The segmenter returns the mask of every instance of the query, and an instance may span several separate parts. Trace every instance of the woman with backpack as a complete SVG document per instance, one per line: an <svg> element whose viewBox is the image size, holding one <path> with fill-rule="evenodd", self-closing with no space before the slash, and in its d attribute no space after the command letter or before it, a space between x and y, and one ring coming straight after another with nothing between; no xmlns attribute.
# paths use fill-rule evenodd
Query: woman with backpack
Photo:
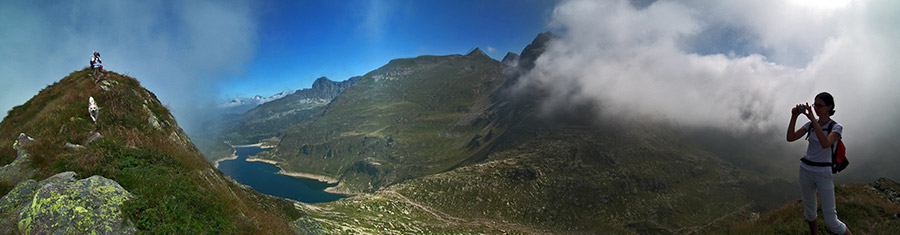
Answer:
<svg viewBox="0 0 900 235"><path fill-rule="evenodd" d="M100 55L99 53L95 51L91 59L91 68L93 69L94 73L94 80L95 82L99 81L98 74L98 72L101 76L103 72L103 67L102 62L100 59Z"/></svg>
<svg viewBox="0 0 900 235"><path fill-rule="evenodd" d="M802 162L799 171L799 180L801 187L804 216L808 222L811 234L817 234L817 212L816 191L818 190L822 205L823 216L827 229L836 234L851 234L849 228L837 218L833 179L831 164L832 158L832 145L837 143L841 137L843 126L835 122L830 118L834 113L834 97L825 91L816 95L813 106L806 104L799 104L792 108L790 120L786 136L787 142L793 142L809 133L807 152L801 158ZM795 122L802 113L809 121L795 131ZM813 113L819 118L814 118Z"/></svg>

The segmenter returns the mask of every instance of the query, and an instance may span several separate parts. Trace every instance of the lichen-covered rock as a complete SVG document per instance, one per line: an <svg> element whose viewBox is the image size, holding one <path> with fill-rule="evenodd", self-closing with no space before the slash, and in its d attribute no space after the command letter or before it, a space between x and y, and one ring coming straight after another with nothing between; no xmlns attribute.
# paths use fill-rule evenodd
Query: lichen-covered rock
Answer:
<svg viewBox="0 0 900 235"><path fill-rule="evenodd" d="M100 88L104 91L109 91L113 86L118 85L118 82L113 80L105 80L101 82L101 84Z"/></svg>
<svg viewBox="0 0 900 235"><path fill-rule="evenodd" d="M184 132L181 128L176 127L174 131L171 132L169 136L169 140L173 142L181 145L187 148L192 148L193 143L192 143L190 139Z"/></svg>
<svg viewBox="0 0 900 235"><path fill-rule="evenodd" d="M130 221L124 221L121 215L120 205L133 196L114 181L100 176L93 176L85 179L75 180L75 172L65 172L53 176L39 182L28 180L18 184L14 189L0 200L0 228L4 231L18 231L23 234L135 234L135 228Z"/></svg>
<svg viewBox="0 0 900 235"><path fill-rule="evenodd" d="M13 232L17 230L18 217L27 204L31 202L36 191L40 188L40 184L36 181L32 180L28 180L20 183L13 189L0 199L0 231L4 231L4 234Z"/></svg>
<svg viewBox="0 0 900 235"><path fill-rule="evenodd" d="M152 112L146 104L144 104L143 107L144 111L147 113L148 117L148 122L150 126L158 130L162 130L162 127L160 122L156 115Z"/></svg>

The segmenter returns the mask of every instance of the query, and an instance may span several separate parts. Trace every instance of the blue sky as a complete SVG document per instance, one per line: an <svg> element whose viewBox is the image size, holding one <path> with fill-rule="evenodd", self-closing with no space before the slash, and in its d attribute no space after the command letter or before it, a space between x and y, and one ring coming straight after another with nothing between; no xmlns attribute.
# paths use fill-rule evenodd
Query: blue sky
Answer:
<svg viewBox="0 0 900 235"><path fill-rule="evenodd" d="M428 55L463 54L478 46L490 56L500 61L508 51L519 53L537 34L547 30L546 25L555 2L538 0L506 1L310 1L296 2L292 1L259 3L258 45L247 72L230 76L228 82L219 84L224 98L232 98L236 96L269 95L286 90L293 90L310 87L314 79L324 76L337 81L364 74L385 64L392 59Z"/></svg>

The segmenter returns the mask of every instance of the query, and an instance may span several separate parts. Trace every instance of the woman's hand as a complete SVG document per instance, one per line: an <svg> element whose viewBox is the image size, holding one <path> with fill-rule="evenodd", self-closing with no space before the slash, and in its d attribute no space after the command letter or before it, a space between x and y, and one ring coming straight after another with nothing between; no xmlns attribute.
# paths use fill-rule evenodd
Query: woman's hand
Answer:
<svg viewBox="0 0 900 235"><path fill-rule="evenodd" d="M791 109L791 113L793 117L796 117L803 113L803 108L801 104L797 104L796 106Z"/></svg>
<svg viewBox="0 0 900 235"><path fill-rule="evenodd" d="M804 113L811 122L816 122L816 120L813 114L813 112L812 107L807 104L809 103L807 103L803 105L804 110L803 115Z"/></svg>

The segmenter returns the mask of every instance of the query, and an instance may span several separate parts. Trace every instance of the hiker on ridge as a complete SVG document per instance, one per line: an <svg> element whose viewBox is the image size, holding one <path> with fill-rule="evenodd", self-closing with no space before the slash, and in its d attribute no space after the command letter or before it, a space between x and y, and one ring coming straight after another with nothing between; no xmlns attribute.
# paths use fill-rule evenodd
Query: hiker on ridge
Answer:
<svg viewBox="0 0 900 235"><path fill-rule="evenodd" d="M834 115L834 97L825 91L816 95L812 108L809 104L799 104L792 108L790 120L786 136L787 142L792 142L802 137L809 131L807 152L801 157L802 162L799 172L799 179L802 195L802 202L804 210L804 217L808 222L811 234L817 234L817 210L816 191L818 190L822 205L823 216L827 229L836 234L851 234L849 228L837 218L833 179L831 164L831 146L841 138L843 126L831 120L830 116ZM804 115L809 121L795 131L795 122L800 114ZM825 129L831 125L831 130L826 134ZM813 113L819 118L814 118Z"/></svg>
<svg viewBox="0 0 900 235"><path fill-rule="evenodd" d="M95 51L91 59L91 68L94 72L93 76L95 82L99 81L98 73L101 76L103 72L103 67L102 62L100 58L100 54L99 53Z"/></svg>

